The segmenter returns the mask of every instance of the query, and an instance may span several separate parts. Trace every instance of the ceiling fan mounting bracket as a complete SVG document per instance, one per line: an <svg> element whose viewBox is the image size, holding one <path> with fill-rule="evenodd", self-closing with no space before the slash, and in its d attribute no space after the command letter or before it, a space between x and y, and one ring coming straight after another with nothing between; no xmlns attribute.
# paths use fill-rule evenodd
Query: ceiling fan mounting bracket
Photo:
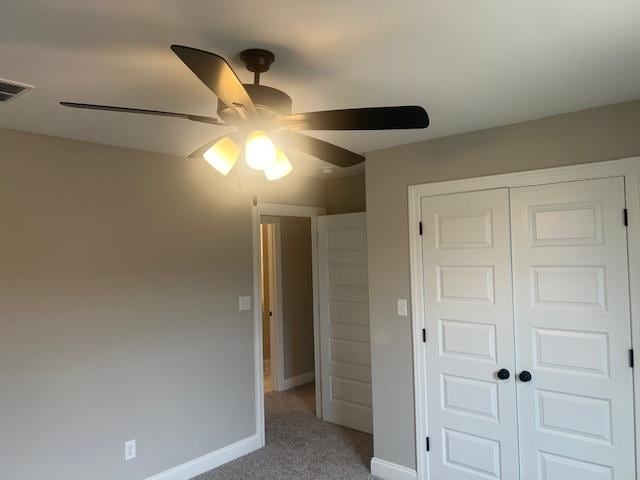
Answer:
<svg viewBox="0 0 640 480"><path fill-rule="evenodd" d="M275 60L275 56L273 52L263 49L255 49L248 49L241 52L240 55L241 60L245 63L246 68L250 71L254 73L254 85L260 85L260 75L268 70Z"/></svg>
<svg viewBox="0 0 640 480"><path fill-rule="evenodd" d="M275 62L275 56L273 52L263 49L254 48L245 50L240 53L240 57L249 71L256 73L263 73L269 70L270 66Z"/></svg>

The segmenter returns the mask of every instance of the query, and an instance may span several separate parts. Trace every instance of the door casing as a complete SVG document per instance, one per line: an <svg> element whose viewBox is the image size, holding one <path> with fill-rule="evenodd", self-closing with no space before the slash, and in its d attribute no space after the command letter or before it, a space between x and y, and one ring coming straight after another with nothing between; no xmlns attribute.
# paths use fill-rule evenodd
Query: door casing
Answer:
<svg viewBox="0 0 640 480"><path fill-rule="evenodd" d="M629 224L627 230L630 292L640 291L640 156L617 160L481 177L409 186L408 191L412 319L416 437L415 441L417 479L428 480L426 443L429 433L426 412L426 350L422 338L422 330L425 326L424 309L425 304L422 271L423 262L420 236L421 204L421 197L502 188L509 188L612 177L625 177L625 193ZM631 294L631 311L632 345L634 350L640 352L640 296ZM636 471L640 473L640 395L634 395L636 455ZM635 391L640 384L640 371L636 367L633 373Z"/></svg>

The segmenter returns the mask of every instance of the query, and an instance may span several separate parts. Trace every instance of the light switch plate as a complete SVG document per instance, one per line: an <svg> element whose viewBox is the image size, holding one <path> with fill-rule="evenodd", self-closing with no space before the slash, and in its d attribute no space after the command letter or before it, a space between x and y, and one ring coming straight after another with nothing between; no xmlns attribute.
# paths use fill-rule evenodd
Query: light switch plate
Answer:
<svg viewBox="0 0 640 480"><path fill-rule="evenodd" d="M407 300L405 299L398 299L397 302L397 314L404 317L408 316L408 307Z"/></svg>
<svg viewBox="0 0 640 480"><path fill-rule="evenodd" d="M130 440L126 442L125 443L125 461L131 460L135 458L137 455L136 439Z"/></svg>
<svg viewBox="0 0 640 480"><path fill-rule="evenodd" d="M239 299L239 310L242 311L250 310L251 308L251 297L249 296L240 296Z"/></svg>

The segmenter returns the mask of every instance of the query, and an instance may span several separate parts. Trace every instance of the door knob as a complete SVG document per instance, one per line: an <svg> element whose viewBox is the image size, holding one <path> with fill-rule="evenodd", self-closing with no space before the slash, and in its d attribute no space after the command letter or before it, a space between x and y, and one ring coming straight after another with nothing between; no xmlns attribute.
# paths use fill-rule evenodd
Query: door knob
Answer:
<svg viewBox="0 0 640 480"><path fill-rule="evenodd" d="M525 370L523 370L519 375L519 380L526 383L532 380L532 376L530 372Z"/></svg>
<svg viewBox="0 0 640 480"><path fill-rule="evenodd" d="M506 380L510 377L510 373L509 370L502 368L504 369L500 369L497 373L497 377L501 380Z"/></svg>

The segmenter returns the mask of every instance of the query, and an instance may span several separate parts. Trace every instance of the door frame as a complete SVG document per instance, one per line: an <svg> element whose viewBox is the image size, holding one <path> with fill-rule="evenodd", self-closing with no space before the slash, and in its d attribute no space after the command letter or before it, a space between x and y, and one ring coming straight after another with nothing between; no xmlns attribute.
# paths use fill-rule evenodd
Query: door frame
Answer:
<svg viewBox="0 0 640 480"><path fill-rule="evenodd" d="M280 216L305 217L310 218L311 224L312 259L313 318L314 338L314 360L316 384L315 390L316 400L316 416L321 419L321 380L320 363L319 326L319 309L317 271L317 216L326 214L326 209L319 207L254 202L252 209L253 289L254 307L253 311L254 335L254 375L256 432L259 438L260 447L265 447L265 413L264 408L263 349L262 308L260 300L262 296L261 273L260 225L262 216ZM281 332L281 322L280 321L277 330ZM278 295L282 295L282 289L279 289ZM276 247L279 251L279 240ZM278 347L282 349L282 341Z"/></svg>
<svg viewBox="0 0 640 480"><path fill-rule="evenodd" d="M640 156L623 159L576 165L432 183L408 186L408 197L411 297L414 377L416 450L417 479L428 480L426 441L428 433L426 382L426 356L425 345L422 340L422 330L425 326L424 309L424 290L422 272L423 267L420 229L422 197L503 188L510 188L612 177L625 177L625 192L629 223L627 231L630 292L640 291ZM636 367L633 372L636 463L636 472L640 473L640 396L634 392L640 385L640 367ZM632 348L640 353L640 295L630 295L631 326Z"/></svg>

